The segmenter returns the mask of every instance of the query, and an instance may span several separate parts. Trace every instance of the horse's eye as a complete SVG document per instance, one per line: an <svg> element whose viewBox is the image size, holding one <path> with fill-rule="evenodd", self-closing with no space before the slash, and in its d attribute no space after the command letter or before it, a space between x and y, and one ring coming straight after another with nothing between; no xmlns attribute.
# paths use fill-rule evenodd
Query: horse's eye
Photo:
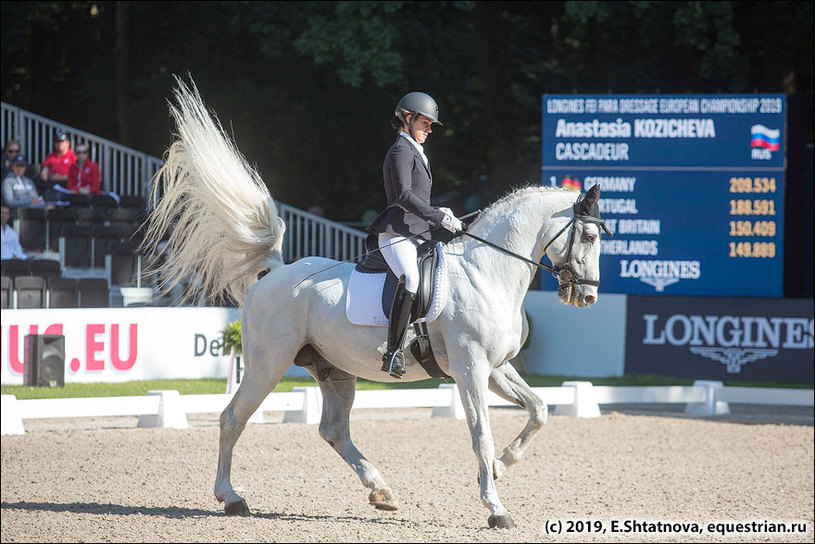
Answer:
<svg viewBox="0 0 815 544"><path fill-rule="evenodd" d="M596 241L596 236L592 234L585 234L583 237L583 242L588 244L592 244Z"/></svg>

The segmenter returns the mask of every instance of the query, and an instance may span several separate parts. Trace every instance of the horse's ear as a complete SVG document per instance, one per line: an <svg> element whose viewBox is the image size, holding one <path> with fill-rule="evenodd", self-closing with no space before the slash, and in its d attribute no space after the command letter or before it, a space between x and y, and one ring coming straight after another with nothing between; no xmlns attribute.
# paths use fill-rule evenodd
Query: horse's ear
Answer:
<svg viewBox="0 0 815 544"><path fill-rule="evenodd" d="M600 195L600 188L599 184L596 184L591 187L580 204L580 213L584 215L598 216L598 207L597 203Z"/></svg>

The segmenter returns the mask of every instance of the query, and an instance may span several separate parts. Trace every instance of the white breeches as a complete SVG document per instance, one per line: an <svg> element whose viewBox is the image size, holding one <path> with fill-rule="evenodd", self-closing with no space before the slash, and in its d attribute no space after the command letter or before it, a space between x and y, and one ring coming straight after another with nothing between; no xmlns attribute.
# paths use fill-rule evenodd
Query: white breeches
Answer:
<svg viewBox="0 0 815 544"><path fill-rule="evenodd" d="M399 235L395 235L380 233L378 236L378 241L381 253L390 268L398 278L403 275L405 276L405 287L407 291L416 294L419 284L419 271L417 263L417 244L411 239Z"/></svg>

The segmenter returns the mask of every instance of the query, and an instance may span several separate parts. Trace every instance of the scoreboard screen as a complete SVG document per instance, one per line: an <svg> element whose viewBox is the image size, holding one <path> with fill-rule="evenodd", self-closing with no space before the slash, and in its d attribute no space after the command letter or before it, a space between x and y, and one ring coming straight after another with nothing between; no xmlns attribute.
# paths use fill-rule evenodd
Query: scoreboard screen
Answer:
<svg viewBox="0 0 815 544"><path fill-rule="evenodd" d="M783 281L784 146L786 103L783 95L543 95L543 100L542 185L573 187L584 192L598 183L601 189L600 212L613 237L603 236L601 255L601 291L631 294L782 297ZM541 289L556 289L556 280L542 274Z"/></svg>

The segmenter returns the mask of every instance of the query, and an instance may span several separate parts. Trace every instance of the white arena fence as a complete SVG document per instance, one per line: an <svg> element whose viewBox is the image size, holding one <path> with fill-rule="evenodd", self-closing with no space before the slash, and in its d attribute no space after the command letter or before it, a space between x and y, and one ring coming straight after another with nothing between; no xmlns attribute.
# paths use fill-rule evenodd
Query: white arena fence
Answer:
<svg viewBox="0 0 815 544"><path fill-rule="evenodd" d="M729 414L729 402L738 403L798 406L815 406L814 390L808 389L759 388L747 387L723 387L722 382L698 380L691 386L593 386L592 382L566 381L559 387L538 387L533 389L548 405L555 406L555 414L584 418L601 417L599 405L648 403L665 404L686 404L685 412L711 416ZM183 395L174 390L155 390L144 396L19 400L13 395L2 395L2 435L24 434L23 419L139 416L138 427L188 428L187 414L220 413L232 398L231 394ZM356 390L353 409L432 408L431 416L465 419L456 384L442 384L436 389ZM313 424L320 423L322 398L318 387L294 387L292 392L270 393L252 417L250 423L263 423L263 412L285 412L283 422ZM490 406L515 406L491 392L488 401Z"/></svg>

